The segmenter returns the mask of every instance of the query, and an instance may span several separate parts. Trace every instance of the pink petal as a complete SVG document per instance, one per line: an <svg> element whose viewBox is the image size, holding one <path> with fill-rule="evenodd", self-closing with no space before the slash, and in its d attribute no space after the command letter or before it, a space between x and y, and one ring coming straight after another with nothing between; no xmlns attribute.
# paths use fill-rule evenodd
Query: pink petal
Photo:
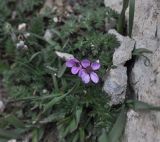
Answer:
<svg viewBox="0 0 160 142"><path fill-rule="evenodd" d="M79 62L76 58L72 59L71 59L66 62L66 66L68 67L72 67L76 65L76 63L80 63Z"/></svg>
<svg viewBox="0 0 160 142"><path fill-rule="evenodd" d="M90 82L90 78L89 74L85 73L84 72L82 76L81 74L82 81L86 84Z"/></svg>
<svg viewBox="0 0 160 142"><path fill-rule="evenodd" d="M93 62L91 65L92 69L94 70L98 70L100 68L100 64L97 62Z"/></svg>
<svg viewBox="0 0 160 142"><path fill-rule="evenodd" d="M86 73L84 69L81 69L78 74L79 78L80 77Z"/></svg>
<svg viewBox="0 0 160 142"><path fill-rule="evenodd" d="M99 82L99 78L97 74L95 72L91 72L90 75L91 79L94 83L98 83Z"/></svg>
<svg viewBox="0 0 160 142"><path fill-rule="evenodd" d="M82 66L85 68L88 68L86 67L90 66L90 61L86 59L85 59L81 61Z"/></svg>
<svg viewBox="0 0 160 142"><path fill-rule="evenodd" d="M72 58L70 61L69 59L66 63L66 66L69 67L73 67L75 64L74 60Z"/></svg>
<svg viewBox="0 0 160 142"><path fill-rule="evenodd" d="M73 75L74 74L77 74L79 72L80 68L81 67L72 67L71 71Z"/></svg>

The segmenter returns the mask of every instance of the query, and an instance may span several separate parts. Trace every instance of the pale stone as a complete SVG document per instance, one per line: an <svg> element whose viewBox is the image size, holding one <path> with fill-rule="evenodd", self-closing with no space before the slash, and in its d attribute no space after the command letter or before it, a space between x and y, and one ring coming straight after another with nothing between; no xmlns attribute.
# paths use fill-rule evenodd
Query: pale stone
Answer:
<svg viewBox="0 0 160 142"><path fill-rule="evenodd" d="M48 29L45 31L44 38L46 41L50 41L53 37L53 32L50 30Z"/></svg>
<svg viewBox="0 0 160 142"><path fill-rule="evenodd" d="M132 38L136 41L136 48L144 48L152 51L154 54L145 54L150 61L150 65L149 63L147 67L145 64L146 60L144 57L140 57L136 62L132 70L131 77L131 83L135 92L136 96L138 100L143 101L156 106L160 106L160 0L137 0L135 8L135 16L133 28L133 34ZM145 112L141 111L135 112L132 110L130 110L127 115L127 123L122 142L160 142L160 112L146 111ZM119 11L119 10L122 5L118 3L121 0L105 0L106 5L109 6L115 10Z"/></svg>
<svg viewBox="0 0 160 142"><path fill-rule="evenodd" d="M126 91L127 87L127 71L126 67L122 66L117 66L119 67L110 70L106 78L103 89L111 98L110 104L113 105L121 103L125 100Z"/></svg>
<svg viewBox="0 0 160 142"><path fill-rule="evenodd" d="M4 111L5 107L4 103L2 103L4 102L0 100L0 113L2 113Z"/></svg>
<svg viewBox="0 0 160 142"><path fill-rule="evenodd" d="M26 23L22 23L18 25L18 30L20 31L24 31L22 32L26 31L27 24Z"/></svg>
<svg viewBox="0 0 160 142"><path fill-rule="evenodd" d="M71 54L65 53L57 51L55 52L57 56L65 60L73 59L75 57Z"/></svg>
<svg viewBox="0 0 160 142"><path fill-rule="evenodd" d="M105 6L108 7L109 7L119 12L120 12L122 8L123 0L104 0Z"/></svg>
<svg viewBox="0 0 160 142"><path fill-rule="evenodd" d="M112 34L116 35L116 37L120 42L120 47L116 49L115 50L114 54L113 55L113 65L117 66L120 65L124 65L126 62L127 61L131 59L132 57L132 52L134 48L135 44L135 41L127 36L126 37L121 35L114 30L110 30L109 33Z"/></svg>

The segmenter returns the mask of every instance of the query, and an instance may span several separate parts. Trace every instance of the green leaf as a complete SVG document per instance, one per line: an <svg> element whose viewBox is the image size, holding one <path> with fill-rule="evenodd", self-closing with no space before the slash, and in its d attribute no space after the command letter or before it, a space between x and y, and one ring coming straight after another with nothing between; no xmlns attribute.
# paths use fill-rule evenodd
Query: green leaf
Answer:
<svg viewBox="0 0 160 142"><path fill-rule="evenodd" d="M62 96L53 98L47 105L45 105L44 111L46 111L51 108L56 104L65 98L67 94L63 95Z"/></svg>
<svg viewBox="0 0 160 142"><path fill-rule="evenodd" d="M0 73L2 73L9 68L7 64L6 64L1 61L0 62Z"/></svg>
<svg viewBox="0 0 160 142"><path fill-rule="evenodd" d="M78 142L79 137L79 133L76 133L74 137L73 138L72 142Z"/></svg>
<svg viewBox="0 0 160 142"><path fill-rule="evenodd" d="M98 139L98 142L109 142L108 139L107 133L106 132L104 128L102 131L102 133Z"/></svg>
<svg viewBox="0 0 160 142"><path fill-rule="evenodd" d="M160 106L156 107L158 106L154 106L144 102L136 100L128 100L127 103L128 107L133 109L136 110L149 110L160 111Z"/></svg>
<svg viewBox="0 0 160 142"><path fill-rule="evenodd" d="M55 122L63 118L64 118L65 114L66 113L62 113L58 112L56 113L54 113L52 114L40 121L41 124L45 124L51 122Z"/></svg>
<svg viewBox="0 0 160 142"><path fill-rule="evenodd" d="M29 62L31 62L34 58L40 54L41 54L41 51L40 51L38 52L37 52L31 56L31 59L30 57Z"/></svg>
<svg viewBox="0 0 160 142"><path fill-rule="evenodd" d="M39 16L40 17L36 17L32 19L31 26L31 33L33 33L39 35L39 36L43 34L44 30L44 28L43 17Z"/></svg>
<svg viewBox="0 0 160 142"><path fill-rule="evenodd" d="M81 128L83 127L79 128L80 140L80 142L85 142L85 133L83 128Z"/></svg>
<svg viewBox="0 0 160 142"><path fill-rule="evenodd" d="M18 131L11 131L3 129L0 129L0 138L5 139L9 139L7 140L17 138L20 134L21 133L17 130Z"/></svg>
<svg viewBox="0 0 160 142"><path fill-rule="evenodd" d="M132 54L135 55L140 56L144 53L152 54L153 52L145 48L138 48L140 49L135 49Z"/></svg>
<svg viewBox="0 0 160 142"><path fill-rule="evenodd" d="M57 68L49 66L47 66L45 67L51 71L56 72L57 70Z"/></svg>
<svg viewBox="0 0 160 142"><path fill-rule="evenodd" d="M34 130L33 128L32 135L32 142L39 142L43 136L44 132L44 130L39 128L35 128Z"/></svg>
<svg viewBox="0 0 160 142"><path fill-rule="evenodd" d="M118 22L117 29L119 33L124 34L125 22L125 14L128 7L129 1L130 0L123 0L123 6Z"/></svg>
<svg viewBox="0 0 160 142"><path fill-rule="evenodd" d="M130 38L132 35L132 31L134 19L135 7L135 0L129 0L129 34Z"/></svg>
<svg viewBox="0 0 160 142"><path fill-rule="evenodd" d="M63 64L59 70L57 75L59 79L60 78L63 76L63 75L66 69L66 64Z"/></svg>
<svg viewBox="0 0 160 142"><path fill-rule="evenodd" d="M15 116L11 114L12 115L9 115L5 117L5 121L6 121L11 125L12 125L16 128L24 128L25 127L24 123Z"/></svg>
<svg viewBox="0 0 160 142"><path fill-rule="evenodd" d="M61 132L64 138L67 135L73 132L77 129L77 124L76 124L76 120L74 118L73 119L69 120L69 123L67 122L68 123L67 126L64 127L64 125L59 125L59 129L61 129ZM70 118L69 118L70 119ZM68 121L68 120L67 120ZM60 128L61 127L61 128Z"/></svg>
<svg viewBox="0 0 160 142"><path fill-rule="evenodd" d="M32 132L32 142L38 142L38 134L37 129L34 129Z"/></svg>
<svg viewBox="0 0 160 142"><path fill-rule="evenodd" d="M122 109L117 119L110 132L109 131L108 139L109 137L109 142L118 142L123 133L125 127L126 121L126 119L127 115L126 117L127 112L127 108L126 110L125 106L122 106Z"/></svg>
<svg viewBox="0 0 160 142"><path fill-rule="evenodd" d="M79 123L82 111L82 107L81 107L77 109L76 112L76 122L78 126L78 122Z"/></svg>
<svg viewBox="0 0 160 142"><path fill-rule="evenodd" d="M77 127L76 120L74 118L70 123L68 127L69 127L69 132L71 133L76 130L78 126Z"/></svg>

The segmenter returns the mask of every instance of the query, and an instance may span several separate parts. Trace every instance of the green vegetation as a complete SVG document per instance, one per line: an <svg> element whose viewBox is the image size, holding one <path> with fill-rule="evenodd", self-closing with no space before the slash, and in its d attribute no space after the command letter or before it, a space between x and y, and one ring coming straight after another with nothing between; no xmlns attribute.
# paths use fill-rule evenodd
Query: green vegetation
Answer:
<svg viewBox="0 0 160 142"><path fill-rule="evenodd" d="M73 10L68 17L60 15L56 12L49 12L41 14L37 14L41 8L43 3L41 0L33 0L32 2L28 2L28 0L23 0L18 5L16 1L4 1L0 10L4 12L1 15L1 40L3 46L0 47L3 59L1 64L5 69L0 72L3 72L5 86L9 94L9 98L6 111L2 116L0 124L2 129L10 133L0 133L1 141L7 139L16 138L21 139L22 134L32 133L32 141L34 142L45 141L48 133L52 132L56 124L57 128L59 141L65 141L69 142L73 141L90 142L98 141L104 131L104 130L108 133L115 121L122 107L115 108L108 105L109 99L102 90L103 79L98 85L93 84L84 85L79 78L71 74L69 70L65 68L65 61L59 58L55 53L55 51L63 52L73 54L76 58L81 59L87 58L91 60L100 60L101 68L99 75L103 78L106 69L111 67L112 63L112 55L114 51L114 48L118 46L118 42L115 37L116 36L106 34L104 30L106 13L107 11L103 4L103 1L98 0L93 3L92 1L84 1L73 6ZM52 32L53 36L51 39L47 40L43 37L47 28ZM26 31L18 31L17 26L24 22L28 25ZM20 42L22 39L27 47L16 48L16 44ZM11 19L12 11L17 8L17 15L15 19ZM61 19L61 21L55 22L53 19L53 15ZM108 12L108 17L111 15L117 15L110 10ZM26 38L24 37L27 32L31 35Z"/></svg>
<svg viewBox="0 0 160 142"><path fill-rule="evenodd" d="M0 74L3 74L3 78L5 86L8 92L7 107L4 113L0 115L0 141L5 142L10 139L14 138L20 141L26 136L31 135L31 142L50 142L58 138L60 142L107 142L115 142L119 141L124 129L127 111L128 107L136 109L156 109L147 105L131 101L117 106L109 106L109 98L102 90L103 81L106 69L112 68L112 56L115 49L119 44L115 36L105 33L105 17L118 19L119 15L113 10L105 8L103 4L103 0L75 0L64 0L63 10L59 11L58 5L56 10L48 9L40 14L44 1L42 0L0 0L0 58ZM75 57L81 60L86 58L92 61L99 60L101 64L101 69L98 73L101 78L99 84L92 84L84 85L82 81L76 76L72 75L65 65L65 61L56 55L55 51L72 54ZM18 30L18 25L22 23L27 23L27 28L23 30ZM50 30L51 38L46 39L44 36L47 29ZM54 133L58 134L54 137L49 138ZM71 9L67 11L67 6L70 6Z"/></svg>

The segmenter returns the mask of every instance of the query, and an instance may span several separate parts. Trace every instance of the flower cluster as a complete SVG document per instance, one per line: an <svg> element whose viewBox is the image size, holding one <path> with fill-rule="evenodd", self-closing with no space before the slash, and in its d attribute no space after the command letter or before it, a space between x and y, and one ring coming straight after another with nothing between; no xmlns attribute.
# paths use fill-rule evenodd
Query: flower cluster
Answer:
<svg viewBox="0 0 160 142"><path fill-rule="evenodd" d="M70 68L71 68L71 73L75 75L75 74L79 74L78 75L86 85L88 83L91 81L95 83L98 83L99 82L99 78L98 75L94 72L100 68L100 63L96 62L92 62L87 59L85 59L81 61L78 60L74 58L73 59L69 59L66 63L66 66Z"/></svg>

